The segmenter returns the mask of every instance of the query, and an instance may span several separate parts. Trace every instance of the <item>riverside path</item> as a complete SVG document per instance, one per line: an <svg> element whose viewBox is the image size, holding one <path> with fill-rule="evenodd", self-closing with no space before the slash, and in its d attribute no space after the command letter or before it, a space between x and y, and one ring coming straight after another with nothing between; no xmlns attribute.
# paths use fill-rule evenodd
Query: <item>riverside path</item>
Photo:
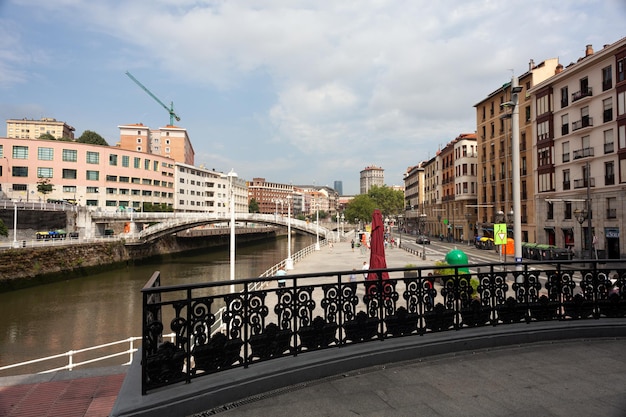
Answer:
<svg viewBox="0 0 626 417"><path fill-rule="evenodd" d="M592 339L527 344L441 355L400 363L392 363L340 374L336 376L288 387L196 414L195 417L217 414L232 417L271 415L276 417L289 416L482 416L626 416L626 359L623 354L626 344L623 338ZM108 416L121 383L120 373L124 368L105 372L101 369L59 372L53 374L0 378L0 415L13 416ZM351 249L350 242L342 242L325 246L295 264L293 272L298 274L356 269L359 274L364 261L369 263L369 253ZM443 256L427 252L427 260L397 248L386 250L387 267L400 268L408 264L420 266L432 264ZM82 382L106 388L106 399ZM69 392L72 383L76 388L84 384L84 389Z"/></svg>

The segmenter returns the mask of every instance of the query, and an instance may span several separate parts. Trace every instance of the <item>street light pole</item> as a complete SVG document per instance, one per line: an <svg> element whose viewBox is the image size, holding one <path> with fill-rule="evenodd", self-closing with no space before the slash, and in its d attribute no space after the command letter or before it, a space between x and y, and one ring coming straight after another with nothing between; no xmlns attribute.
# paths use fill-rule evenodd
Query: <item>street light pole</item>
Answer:
<svg viewBox="0 0 626 417"><path fill-rule="evenodd" d="M513 172L512 179L513 203L513 209L514 217L513 222L514 254L516 266L521 268L522 258L522 242L521 219L521 194L520 151L519 111L519 94L522 89L518 84L518 78L512 76L511 87L513 107L511 123L512 127L512 168Z"/></svg>
<svg viewBox="0 0 626 417"><path fill-rule="evenodd" d="M230 203L230 277L231 283L235 278L235 202L234 191L233 187L234 179L238 176L232 169L228 174L229 181ZM234 284L231 284L230 289L231 294L235 292L235 288Z"/></svg>
<svg viewBox="0 0 626 417"><path fill-rule="evenodd" d="M17 204L18 203L14 202L14 222L13 226L14 230L13 237L13 247L16 248L18 247L17 238Z"/></svg>
<svg viewBox="0 0 626 417"><path fill-rule="evenodd" d="M287 198L288 212L288 256L286 260L285 261L285 269L288 270L293 270L294 266L293 265L293 260L291 256L291 202L292 196L288 194Z"/></svg>
<svg viewBox="0 0 626 417"><path fill-rule="evenodd" d="M316 204L316 239L315 250L318 251L320 250L319 237L319 204Z"/></svg>

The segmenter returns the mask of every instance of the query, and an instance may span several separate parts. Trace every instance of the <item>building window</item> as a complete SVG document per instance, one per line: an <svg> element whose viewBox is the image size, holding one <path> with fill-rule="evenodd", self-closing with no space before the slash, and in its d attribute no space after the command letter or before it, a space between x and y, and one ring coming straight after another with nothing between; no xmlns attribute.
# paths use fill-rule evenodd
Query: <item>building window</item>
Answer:
<svg viewBox="0 0 626 417"><path fill-rule="evenodd" d="M106 175L106 181L113 182L117 182L117 176L113 175Z"/></svg>
<svg viewBox="0 0 626 417"><path fill-rule="evenodd" d="M63 149L62 154L62 158L64 162L77 162L77 150Z"/></svg>
<svg viewBox="0 0 626 417"><path fill-rule="evenodd" d="M117 193L117 189L115 188L106 188L106 194L115 194Z"/></svg>
<svg viewBox="0 0 626 417"><path fill-rule="evenodd" d="M610 162L605 162L605 185L614 185L615 183L615 177L614 162L612 161L608 161Z"/></svg>
<svg viewBox="0 0 626 417"><path fill-rule="evenodd" d="M15 159L28 159L28 147L26 146L13 146L12 151L12 158Z"/></svg>
<svg viewBox="0 0 626 417"><path fill-rule="evenodd" d="M123 155L122 158L122 166L125 167L129 167L129 156L125 155Z"/></svg>
<svg viewBox="0 0 626 417"><path fill-rule="evenodd" d="M64 193L76 193L76 186L63 186L62 190L63 190Z"/></svg>
<svg viewBox="0 0 626 417"><path fill-rule="evenodd" d="M561 108L567 107L568 105L568 87L566 86L561 88Z"/></svg>
<svg viewBox="0 0 626 417"><path fill-rule="evenodd" d="M570 156L569 141L562 143L562 161L563 163L571 161L570 160Z"/></svg>
<svg viewBox="0 0 626 417"><path fill-rule="evenodd" d="M570 202L565 202L564 207L564 219L571 219L572 217L572 203Z"/></svg>
<svg viewBox="0 0 626 417"><path fill-rule="evenodd" d="M13 184L13 191L27 191L28 189L27 185L25 184Z"/></svg>
<svg viewBox="0 0 626 417"><path fill-rule="evenodd" d="M99 154L100 153L96 152L87 151L86 156L86 162L89 164L99 164Z"/></svg>
<svg viewBox="0 0 626 417"><path fill-rule="evenodd" d="M53 178L53 168L39 167L37 169L37 177L40 178Z"/></svg>
<svg viewBox="0 0 626 417"><path fill-rule="evenodd" d="M617 61L617 82L621 82L625 80L625 70L626 72L625 66L626 58L623 58Z"/></svg>
<svg viewBox="0 0 626 417"><path fill-rule="evenodd" d="M3 158L4 156L3 145L0 145L0 158Z"/></svg>
<svg viewBox="0 0 626 417"><path fill-rule="evenodd" d="M134 168L139 169L140 167L140 158L136 157L134 159Z"/></svg>
<svg viewBox="0 0 626 417"><path fill-rule="evenodd" d="M87 170L86 173L86 179L89 180L95 181L99 180L99 171L89 170Z"/></svg>
<svg viewBox="0 0 626 417"><path fill-rule="evenodd" d="M552 202L547 202L546 213L547 211L547 219L550 220L554 219L554 207Z"/></svg>
<svg viewBox="0 0 626 417"><path fill-rule="evenodd" d="M62 172L62 178L65 179L77 179L77 170L73 169L63 169Z"/></svg>
<svg viewBox="0 0 626 417"><path fill-rule="evenodd" d="M98 200L93 200L90 199L86 200L86 206L94 206L94 207L98 206Z"/></svg>
<svg viewBox="0 0 626 417"><path fill-rule="evenodd" d="M570 181L570 172L568 168L567 170L563 170L563 190L570 190L571 186Z"/></svg>
<svg viewBox="0 0 626 417"><path fill-rule="evenodd" d="M568 114L566 114L561 116L561 120L562 128L561 135L563 136L569 134L569 121Z"/></svg>
<svg viewBox="0 0 626 417"><path fill-rule="evenodd" d="M142 142L142 138L137 138L136 141L136 143L141 144Z"/></svg>
<svg viewBox="0 0 626 417"><path fill-rule="evenodd" d="M130 182L130 178L126 176L120 176L119 178L119 182L128 183Z"/></svg>
<svg viewBox="0 0 626 417"><path fill-rule="evenodd" d="M141 146L137 146L136 149L139 153L140 152L142 151L142 147Z"/></svg>
<svg viewBox="0 0 626 417"><path fill-rule="evenodd" d="M159 168L159 163L158 161L154 161L153 164L153 171L158 172Z"/></svg>
<svg viewBox="0 0 626 417"><path fill-rule="evenodd" d="M118 162L118 155L114 154L110 154L109 157L109 165L113 166L117 166Z"/></svg>
<svg viewBox="0 0 626 417"><path fill-rule="evenodd" d="M49 161L53 160L53 149L51 148L43 147L39 147L38 150L38 160L45 160Z"/></svg>
<svg viewBox="0 0 626 417"><path fill-rule="evenodd" d="M604 100L603 101L603 121L604 123L609 122L613 120L612 103L612 98L608 98Z"/></svg>
<svg viewBox="0 0 626 417"><path fill-rule="evenodd" d="M144 168L145 170L149 170L150 168L150 163L151 161L149 159L145 159L144 162Z"/></svg>
<svg viewBox="0 0 626 417"><path fill-rule="evenodd" d="M606 154L615 152L614 151L614 144L613 131L614 130L610 129L603 132L604 134L604 153Z"/></svg>
<svg viewBox="0 0 626 417"><path fill-rule="evenodd" d="M626 111L626 91L622 91L617 94L617 115L620 116L624 115Z"/></svg>
<svg viewBox="0 0 626 417"><path fill-rule="evenodd" d="M23 167L15 166L13 167L12 168L12 176L15 177L28 177L28 167Z"/></svg>
<svg viewBox="0 0 626 417"><path fill-rule="evenodd" d="M86 192L91 194L94 193L99 193L99 188L97 187L90 186L86 187Z"/></svg>
<svg viewBox="0 0 626 417"><path fill-rule="evenodd" d="M131 182L134 184L140 184L140 178L134 177L131 180Z"/></svg>
<svg viewBox="0 0 626 417"><path fill-rule="evenodd" d="M617 201L616 197L610 197L606 199L607 209L606 218L609 219L616 219L617 217Z"/></svg>
<svg viewBox="0 0 626 417"><path fill-rule="evenodd" d="M613 67L609 66L602 69L602 85L603 91L605 91L611 88L612 88L612 68Z"/></svg>

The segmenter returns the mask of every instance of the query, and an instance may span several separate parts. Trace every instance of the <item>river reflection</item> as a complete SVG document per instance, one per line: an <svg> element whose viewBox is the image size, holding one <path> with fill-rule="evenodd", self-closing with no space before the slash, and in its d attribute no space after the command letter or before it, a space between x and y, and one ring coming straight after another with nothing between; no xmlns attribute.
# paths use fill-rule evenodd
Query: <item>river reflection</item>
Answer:
<svg viewBox="0 0 626 417"><path fill-rule="evenodd" d="M166 256L154 263L148 263L101 273L81 278L0 294L0 366L6 365L115 341L141 335L141 289L155 271L161 271L162 285L174 285L209 281L228 280L230 272L229 252L226 247L219 250L211 249L201 252ZM288 240L284 237L236 248L236 279L256 277L286 257ZM295 236L292 240L294 252L314 243L315 237L305 236ZM33 372L40 368L21 368L0 372L0 376ZM61 359L58 366L67 365L67 359ZM120 364L126 359L118 359L111 363Z"/></svg>

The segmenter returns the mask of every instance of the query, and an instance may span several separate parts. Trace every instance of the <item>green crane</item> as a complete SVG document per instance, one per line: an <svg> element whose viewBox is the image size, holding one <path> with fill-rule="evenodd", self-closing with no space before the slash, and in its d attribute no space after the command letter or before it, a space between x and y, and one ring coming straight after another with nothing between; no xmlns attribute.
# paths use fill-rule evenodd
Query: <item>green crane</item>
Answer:
<svg viewBox="0 0 626 417"><path fill-rule="evenodd" d="M180 121L180 117L174 112L174 106L172 101L169 108L158 98L140 82L129 72L124 73L132 80L148 94L162 106L167 110L170 116L170 125L174 125L174 118L176 121Z"/></svg>

